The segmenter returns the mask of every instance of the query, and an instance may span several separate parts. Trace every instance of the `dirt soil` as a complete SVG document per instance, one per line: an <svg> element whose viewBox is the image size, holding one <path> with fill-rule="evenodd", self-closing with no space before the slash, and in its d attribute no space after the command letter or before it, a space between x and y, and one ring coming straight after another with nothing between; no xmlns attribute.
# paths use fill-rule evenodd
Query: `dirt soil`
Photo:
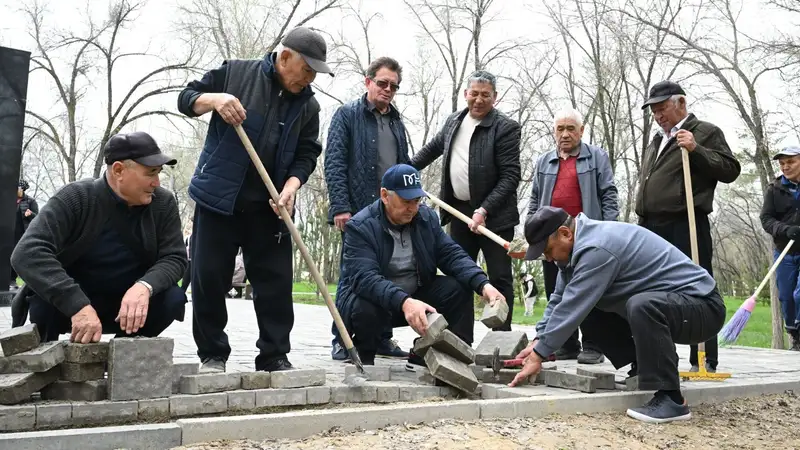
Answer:
<svg viewBox="0 0 800 450"><path fill-rule="evenodd" d="M486 450L493 449L593 449L598 448L639 450L652 449L800 449L800 439L797 432L800 427L800 398L791 391L781 395L766 396L752 399L739 399L716 405L701 405L693 408L691 421L660 425L644 424L619 413L564 416L553 415L542 419L489 420L477 421L442 420L428 425L392 426L384 429L345 433L335 430L300 440L234 441L218 441L179 447L180 450L242 450L291 449L314 450L344 448L351 450L435 449L439 450L462 449Z"/></svg>

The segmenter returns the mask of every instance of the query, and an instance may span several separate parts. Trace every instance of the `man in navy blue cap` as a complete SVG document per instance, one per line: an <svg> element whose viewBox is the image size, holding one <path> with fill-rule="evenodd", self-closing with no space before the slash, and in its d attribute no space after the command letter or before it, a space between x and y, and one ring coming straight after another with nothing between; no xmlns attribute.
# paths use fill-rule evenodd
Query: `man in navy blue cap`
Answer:
<svg viewBox="0 0 800 450"><path fill-rule="evenodd" d="M582 213L573 218L561 208L543 207L527 219L524 234L529 245L525 259L532 260L542 256L558 265L560 269L555 289L542 319L536 326L536 339L517 357L526 358L523 369L510 385L514 386L541 370L541 363L562 346L579 326L585 330L617 369L632 364L630 376L638 375L640 389L657 391L654 396L644 407L628 409L628 415L641 421L657 423L691 419L691 414L681 394L675 344L697 344L716 334L722 327L725 316L725 305L710 274L674 246L647 229L628 223L592 220Z"/></svg>
<svg viewBox="0 0 800 450"><path fill-rule="evenodd" d="M174 165L176 160L164 154L151 136L142 132L113 135L103 148L107 170L100 178L73 182L59 190L46 204L30 225L12 254L11 263L26 284L12 302L14 325L23 325L29 303L31 322L35 323L44 342L57 340L61 333L71 333L71 341L82 343L97 342L103 333L112 333L118 336L157 336L175 320L183 320L186 296L177 285L187 265L177 204L173 194L160 186L159 176L163 165Z"/></svg>
<svg viewBox="0 0 800 450"><path fill-rule="evenodd" d="M352 217L345 225L344 248L336 302L361 358L365 364L373 364L377 348L383 331L387 326L396 327L409 325L421 336L425 335L428 325L426 313L439 312L446 318L450 330L469 345L473 340L473 292L483 296L487 302L506 301L499 291L490 284L486 275L467 253L444 232L434 211L420 202L427 195L422 188L418 171L409 165L399 164L388 169L381 180L381 198ZM424 361L411 350L408 360L409 365L425 365ZM438 268L445 275L437 275Z"/></svg>
<svg viewBox="0 0 800 450"><path fill-rule="evenodd" d="M778 258L791 239L795 242L776 269L776 279L785 328L791 339L791 350L800 351L800 287L800 234L800 187L800 146L785 147L772 158L778 161L782 172L770 185L765 193L760 219L763 227L773 238L774 246L774 258Z"/></svg>

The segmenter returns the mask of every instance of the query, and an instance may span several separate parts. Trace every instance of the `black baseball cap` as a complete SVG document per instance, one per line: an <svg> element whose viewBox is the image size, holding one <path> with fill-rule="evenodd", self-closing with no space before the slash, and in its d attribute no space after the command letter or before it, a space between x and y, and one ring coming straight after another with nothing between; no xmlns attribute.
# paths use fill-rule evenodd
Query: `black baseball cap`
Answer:
<svg viewBox="0 0 800 450"><path fill-rule="evenodd" d="M106 143L103 150L106 164L111 164L116 161L131 160L148 167L156 167L164 165L175 165L177 160L161 152L160 148L152 137L148 134L144 132L133 132L125 134L122 133L112 136Z"/></svg>
<svg viewBox="0 0 800 450"><path fill-rule="evenodd" d="M332 76L334 75L332 71L326 62L327 52L327 47L322 35L304 27L297 27L292 30L286 35L282 41L283 45L299 53L313 70L318 73L326 73Z"/></svg>
<svg viewBox="0 0 800 450"><path fill-rule="evenodd" d="M548 206L544 206L527 219L525 226L525 238L529 245L525 257L526 260L536 260L542 255L546 247L548 238L562 226L569 216L567 212L560 208Z"/></svg>
<svg viewBox="0 0 800 450"><path fill-rule="evenodd" d="M383 176L381 185L388 190L393 191L402 198L406 200L411 200L427 196L426 192L422 189L419 172L414 167L404 164L399 164L389 168Z"/></svg>
<svg viewBox="0 0 800 450"><path fill-rule="evenodd" d="M649 93L649 97L642 106L643 109L652 104L660 103L668 99L674 95L686 95L684 91L679 84L668 80L659 82L652 86Z"/></svg>

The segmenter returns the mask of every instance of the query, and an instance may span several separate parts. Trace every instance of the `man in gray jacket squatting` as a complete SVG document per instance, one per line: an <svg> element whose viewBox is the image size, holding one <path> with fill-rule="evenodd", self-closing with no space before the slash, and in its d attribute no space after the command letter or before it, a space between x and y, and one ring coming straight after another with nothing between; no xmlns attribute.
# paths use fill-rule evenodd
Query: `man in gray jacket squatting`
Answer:
<svg viewBox="0 0 800 450"><path fill-rule="evenodd" d="M640 389L656 391L654 397L642 407L629 409L628 416L647 422L659 423L691 419L691 414L681 393L675 344L695 344L707 340L721 329L727 311L713 279L705 269L696 265L678 249L651 231L632 224L592 220L581 214L573 218L560 208L544 207L527 219L524 233L529 246L525 259L533 260L542 255L549 261L555 261L560 269L554 293L537 328L537 338L517 356L525 359L524 367L509 386L515 386L541 370L541 363L565 342L579 326L592 329L596 343L616 368L632 364L630 376L638 375Z"/></svg>

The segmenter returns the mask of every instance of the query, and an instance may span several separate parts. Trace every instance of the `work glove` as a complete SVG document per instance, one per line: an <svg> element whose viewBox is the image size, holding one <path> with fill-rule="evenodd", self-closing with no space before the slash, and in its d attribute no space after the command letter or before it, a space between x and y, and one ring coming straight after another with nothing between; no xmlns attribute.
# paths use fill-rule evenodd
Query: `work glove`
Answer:
<svg viewBox="0 0 800 450"><path fill-rule="evenodd" d="M787 229L786 234L789 239L796 240L800 240L800 226L791 226Z"/></svg>

